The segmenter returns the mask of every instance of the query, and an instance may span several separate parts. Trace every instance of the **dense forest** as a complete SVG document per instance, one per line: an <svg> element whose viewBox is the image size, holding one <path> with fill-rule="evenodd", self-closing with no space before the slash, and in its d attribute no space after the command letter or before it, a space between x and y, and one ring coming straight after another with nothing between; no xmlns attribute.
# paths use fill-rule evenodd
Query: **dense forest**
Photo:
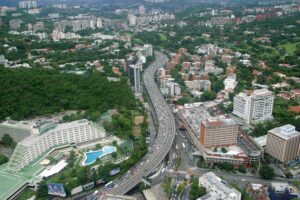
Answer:
<svg viewBox="0 0 300 200"><path fill-rule="evenodd" d="M7 117L18 120L39 115L49 114L66 110L83 110L103 112L111 108L125 107L129 109L133 109L137 106L133 94L127 84L127 80L123 78L118 82L109 82L106 77L103 76L99 73L91 73L89 72L84 75L66 74L55 70L39 69L9 69L0 67L0 78L1 82L0 87L0 105L0 119L3 119Z"/></svg>

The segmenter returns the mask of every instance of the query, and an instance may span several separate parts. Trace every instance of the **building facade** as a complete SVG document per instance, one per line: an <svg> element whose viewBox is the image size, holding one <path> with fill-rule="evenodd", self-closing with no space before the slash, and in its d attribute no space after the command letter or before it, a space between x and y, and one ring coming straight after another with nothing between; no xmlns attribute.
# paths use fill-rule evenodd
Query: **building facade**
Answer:
<svg viewBox="0 0 300 200"><path fill-rule="evenodd" d="M287 163L287 162L295 159L300 156L299 155L300 136L300 132L296 131L294 126L288 124L271 130L268 132L266 148L266 152L277 160L283 163Z"/></svg>
<svg viewBox="0 0 300 200"><path fill-rule="evenodd" d="M141 78L140 80L141 72L141 68L139 64L131 64L133 65L129 65L128 74L130 82L134 87L134 90L136 93L140 93L141 91Z"/></svg>
<svg viewBox="0 0 300 200"><path fill-rule="evenodd" d="M248 93L240 93L234 97L234 107L233 114L243 119L248 123L253 123L265 120L270 119L272 118L273 104L274 100L274 96L271 91L270 91L266 89L258 89L260 90L248 91L246 92Z"/></svg>
<svg viewBox="0 0 300 200"><path fill-rule="evenodd" d="M60 146L74 144L91 141L101 138L105 137L106 135L104 128L93 123L85 119L81 120L75 121L68 123L57 124L51 123L43 124L42 126L36 127L31 130L31 135L27 137L18 143L16 147L12 156L7 165L7 170L12 171L18 171L23 168L27 165L36 160L40 158L41 156L55 148Z"/></svg>
<svg viewBox="0 0 300 200"><path fill-rule="evenodd" d="M218 147L224 147L233 145L237 145L238 128L238 124L233 120L229 118L223 119L215 119L209 118L206 120L201 122L200 135L200 142L205 148Z"/></svg>

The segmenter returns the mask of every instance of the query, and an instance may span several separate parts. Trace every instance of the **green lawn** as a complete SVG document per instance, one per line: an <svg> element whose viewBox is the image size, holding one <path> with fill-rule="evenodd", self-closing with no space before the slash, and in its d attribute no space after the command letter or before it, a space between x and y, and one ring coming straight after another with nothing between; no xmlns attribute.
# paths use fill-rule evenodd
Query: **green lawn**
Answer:
<svg viewBox="0 0 300 200"><path fill-rule="evenodd" d="M159 33L159 35L162 41L165 41L167 38L165 34L163 33Z"/></svg>
<svg viewBox="0 0 300 200"><path fill-rule="evenodd" d="M287 43L279 46L285 48L286 51L289 55L293 55L296 49L296 45L299 44L300 44L300 43Z"/></svg>
<svg viewBox="0 0 300 200"><path fill-rule="evenodd" d="M26 200L30 198L34 195L35 195L35 192L34 191L30 189L26 189L17 199L18 200Z"/></svg>

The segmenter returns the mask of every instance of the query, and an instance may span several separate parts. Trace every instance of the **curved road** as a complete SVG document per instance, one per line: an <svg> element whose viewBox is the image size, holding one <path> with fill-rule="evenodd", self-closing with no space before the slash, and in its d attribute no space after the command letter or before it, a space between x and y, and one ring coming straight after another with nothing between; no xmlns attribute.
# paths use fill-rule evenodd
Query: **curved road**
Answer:
<svg viewBox="0 0 300 200"><path fill-rule="evenodd" d="M156 59L145 71L143 77L145 86L151 101L154 107L155 111L159 124L158 132L156 140L151 149L142 159L139 163L138 163L124 175L120 178L114 181L114 187L105 191L106 193L119 194L125 194L133 188L140 182L142 178L148 176L163 160L168 153L171 147L175 137L175 122L172 114L168 106L160 92L154 80L154 76L158 68L165 65L168 59L166 55L160 52L155 51L155 55Z"/></svg>

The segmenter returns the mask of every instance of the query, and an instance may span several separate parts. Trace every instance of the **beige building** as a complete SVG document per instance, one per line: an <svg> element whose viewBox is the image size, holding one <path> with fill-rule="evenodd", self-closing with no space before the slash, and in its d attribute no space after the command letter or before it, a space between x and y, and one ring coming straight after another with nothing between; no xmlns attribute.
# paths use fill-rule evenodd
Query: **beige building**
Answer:
<svg viewBox="0 0 300 200"><path fill-rule="evenodd" d="M299 156L300 134L300 132L296 131L294 126L288 124L281 127L275 128L271 130L269 130L267 138L266 150L266 154L267 153L276 159L284 163L293 160Z"/></svg>
<svg viewBox="0 0 300 200"><path fill-rule="evenodd" d="M222 147L234 145L237 145L238 128L238 124L233 120L229 118L222 118L224 119L216 118L208 118L208 119L201 122L200 135L200 142L205 148L218 147Z"/></svg>

